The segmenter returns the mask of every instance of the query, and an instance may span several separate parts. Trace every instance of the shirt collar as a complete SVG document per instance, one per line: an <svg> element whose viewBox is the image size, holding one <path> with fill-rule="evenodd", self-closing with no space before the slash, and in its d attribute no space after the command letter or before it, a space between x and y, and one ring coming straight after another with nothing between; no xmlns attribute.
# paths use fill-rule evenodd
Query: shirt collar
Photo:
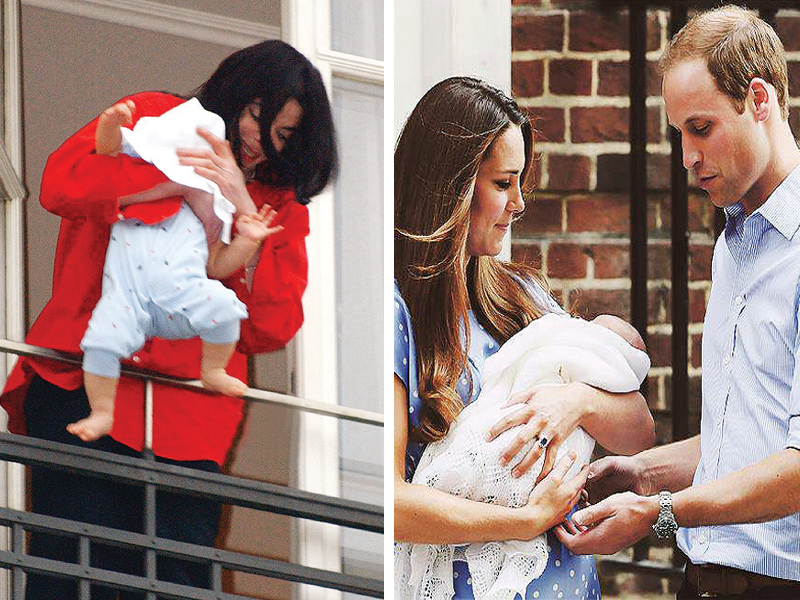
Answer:
<svg viewBox="0 0 800 600"><path fill-rule="evenodd" d="M759 214L787 239L791 240L800 227L800 166L798 164L770 195L767 199L752 215ZM727 220L736 226L740 220L744 220L744 206L739 202L724 209Z"/></svg>

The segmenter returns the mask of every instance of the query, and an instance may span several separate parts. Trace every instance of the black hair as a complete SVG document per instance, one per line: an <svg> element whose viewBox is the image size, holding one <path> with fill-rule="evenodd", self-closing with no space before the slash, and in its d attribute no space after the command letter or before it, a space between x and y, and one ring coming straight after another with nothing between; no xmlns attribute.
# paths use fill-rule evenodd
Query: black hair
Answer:
<svg viewBox="0 0 800 600"><path fill-rule="evenodd" d="M238 120L249 104L259 98L261 107L258 119L261 131L262 146L267 159L256 168L255 179L265 183L294 188L298 202L305 204L315 195L322 191L337 169L337 153L330 105L320 73L305 56L288 44L279 40L268 40L235 52L225 59L207 81L198 88L194 93L204 108L221 116L226 124L227 135L238 161L241 142L239 135ZM282 152L278 153L271 142L270 130L275 117L289 99L295 98L304 111L299 127L288 140Z"/></svg>

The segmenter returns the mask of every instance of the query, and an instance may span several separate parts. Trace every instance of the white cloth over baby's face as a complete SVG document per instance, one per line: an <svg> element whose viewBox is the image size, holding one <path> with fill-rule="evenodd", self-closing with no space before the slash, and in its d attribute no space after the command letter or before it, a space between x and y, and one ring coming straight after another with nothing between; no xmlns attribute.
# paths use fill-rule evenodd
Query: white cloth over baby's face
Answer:
<svg viewBox="0 0 800 600"><path fill-rule="evenodd" d="M143 159L151 163L164 173L169 179L177 183L212 193L214 214L222 221L222 231L220 237L225 244L230 243L231 230L235 206L223 196L217 184L196 173L192 166L179 164L176 149L211 149L211 145L196 133L197 128L202 127L221 139L225 139L225 124L221 117L204 109L197 98L193 98L156 117L143 117L139 119L133 129L122 128L123 141L127 144Z"/></svg>
<svg viewBox="0 0 800 600"><path fill-rule="evenodd" d="M518 478L511 476L512 468L536 440L532 440L507 467L500 463L501 455L519 432L518 427L508 430L490 442L485 441L487 431L505 415L520 409L519 405L501 408L513 393L529 390L536 385L560 385L579 381L610 392L630 392L638 389L651 366L649 357L612 331L599 325L565 315L547 314L534 321L506 342L497 353L487 359L483 372L480 396L460 413L445 438L426 447L412 481L468 499L514 507L526 504L543 465L544 453L527 473ZM453 545L397 544L395 552L396 597L432 600L452 597L452 560L461 557L469 564L475 598L511 598L519 592L524 598L527 585L542 573L548 558L546 537L541 535L529 541L508 541L468 544L455 551ZM567 477L576 474L591 458L595 441L579 427L560 446L557 460L571 449L579 455Z"/></svg>

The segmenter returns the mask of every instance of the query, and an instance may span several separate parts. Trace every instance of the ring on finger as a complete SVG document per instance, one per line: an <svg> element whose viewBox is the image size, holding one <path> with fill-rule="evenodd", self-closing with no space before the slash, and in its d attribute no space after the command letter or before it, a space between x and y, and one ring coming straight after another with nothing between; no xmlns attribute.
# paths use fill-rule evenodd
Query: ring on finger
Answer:
<svg viewBox="0 0 800 600"><path fill-rule="evenodd" d="M550 440L547 436L541 435L542 436L537 436L538 438L538 444L541 449L545 449L549 444Z"/></svg>

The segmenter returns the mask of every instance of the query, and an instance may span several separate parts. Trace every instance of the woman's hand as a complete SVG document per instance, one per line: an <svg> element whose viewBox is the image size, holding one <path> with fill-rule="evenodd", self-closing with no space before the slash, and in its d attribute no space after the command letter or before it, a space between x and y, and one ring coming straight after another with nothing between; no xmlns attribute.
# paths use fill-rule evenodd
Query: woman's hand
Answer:
<svg viewBox="0 0 800 600"><path fill-rule="evenodd" d="M233 153L229 142L216 136L207 130L199 127L196 132L211 145L211 149L179 149L177 153L180 164L192 166L196 173L217 184L223 194L236 208L236 216L243 214L252 214L258 212L246 188L246 181Z"/></svg>
<svg viewBox="0 0 800 600"><path fill-rule="evenodd" d="M489 429L488 436L490 441L511 428L518 427L518 433L500 458L507 465L527 445L534 442L516 465L513 472L514 476L520 476L529 470L536 462L544 450L545 458L541 473L537 479L537 483L547 476L553 467L560 445L580 424L587 412L586 396L582 394L581 386L588 387L580 383L552 384L535 386L531 390L512 395L506 405L521 404L520 408L504 417Z"/></svg>
<svg viewBox="0 0 800 600"><path fill-rule="evenodd" d="M577 456L575 452L569 451L555 466L534 488L525 509L531 511L531 530L526 537L519 539L530 539L555 526L563 521L571 509L581 498L581 494L589 472L588 465L572 478L565 480L566 474L575 461Z"/></svg>

